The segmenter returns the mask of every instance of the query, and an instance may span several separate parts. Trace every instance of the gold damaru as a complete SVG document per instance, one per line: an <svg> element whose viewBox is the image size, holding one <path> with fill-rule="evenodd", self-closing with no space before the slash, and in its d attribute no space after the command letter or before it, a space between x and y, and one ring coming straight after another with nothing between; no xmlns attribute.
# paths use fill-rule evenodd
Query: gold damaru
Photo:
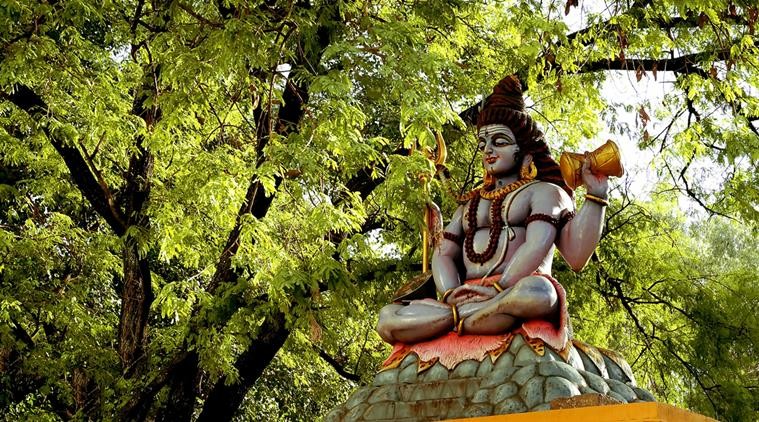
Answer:
<svg viewBox="0 0 759 422"><path fill-rule="evenodd" d="M562 175L566 183L571 189L575 189L582 184L582 165L583 161L586 156L590 159L590 170L594 173L619 177L624 174L624 169L621 162L621 158L618 146L613 141L609 140L606 143L594 151L583 154L568 152L561 153L560 162L560 167Z"/></svg>

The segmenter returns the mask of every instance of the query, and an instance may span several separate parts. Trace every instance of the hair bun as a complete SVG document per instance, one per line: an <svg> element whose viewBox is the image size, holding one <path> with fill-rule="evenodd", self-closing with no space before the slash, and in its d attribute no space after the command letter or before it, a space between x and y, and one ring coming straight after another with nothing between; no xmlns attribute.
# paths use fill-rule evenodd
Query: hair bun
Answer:
<svg viewBox="0 0 759 422"><path fill-rule="evenodd" d="M498 82L495 86L492 94L486 100L485 108L492 107L504 107L523 112L525 107L521 84L516 75L509 75Z"/></svg>

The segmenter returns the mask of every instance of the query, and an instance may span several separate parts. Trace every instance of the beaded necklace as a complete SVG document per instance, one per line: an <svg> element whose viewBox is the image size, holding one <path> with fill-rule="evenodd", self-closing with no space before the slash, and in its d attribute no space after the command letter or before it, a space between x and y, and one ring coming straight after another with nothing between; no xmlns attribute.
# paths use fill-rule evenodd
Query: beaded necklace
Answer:
<svg viewBox="0 0 759 422"><path fill-rule="evenodd" d="M494 200L500 197L504 197L508 194L534 179L534 177L530 177L526 178L523 178L495 190L489 191L483 186L472 190L462 195L458 195L450 185L447 177L443 180L449 192L455 199L458 204L463 204L477 197L481 197L490 200Z"/></svg>
<svg viewBox="0 0 759 422"><path fill-rule="evenodd" d="M504 225L502 210L503 203L506 196L520 187L531 181L530 179L521 179L493 191L487 191L483 188L473 190L470 194L474 193L469 203L467 214L468 229L465 233L464 247L467 258L474 263L484 263L491 259L494 255L498 246L498 242ZM492 201L490 208L490 216L492 223L489 233L488 245L484 251L479 253L474 250L474 238L477 228L477 213L481 197Z"/></svg>
<svg viewBox="0 0 759 422"><path fill-rule="evenodd" d="M491 200L502 199L508 194L534 179L535 178L523 178L516 181L495 190L490 191L486 191L484 187L479 188L479 196L486 199Z"/></svg>
<svg viewBox="0 0 759 422"><path fill-rule="evenodd" d="M476 195L469 203L467 219L468 225L468 229L465 234L464 247L467 257L471 262L478 263L483 263L492 258L498 245L498 241L503 228L502 211L503 198L498 198L492 202L490 210L492 225L489 232L489 236L487 248L481 253L477 253L474 249L473 242L477 227L477 212L480 201L480 195Z"/></svg>

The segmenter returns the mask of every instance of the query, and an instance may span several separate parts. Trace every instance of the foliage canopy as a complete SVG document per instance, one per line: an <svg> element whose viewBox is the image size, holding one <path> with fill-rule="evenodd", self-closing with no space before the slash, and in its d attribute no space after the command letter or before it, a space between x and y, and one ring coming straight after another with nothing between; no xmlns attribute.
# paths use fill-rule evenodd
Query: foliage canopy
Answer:
<svg viewBox="0 0 759 422"><path fill-rule="evenodd" d="M434 131L445 133L453 179L462 189L480 180L469 127L478 102L503 75L517 72L528 88L531 113L541 124L554 151L589 147L605 129L652 154L656 176L649 196L631 192L625 180L616 188L602 245L588 269L575 275L559 263L556 276L567 286L577 337L624 352L644 385L666 401L726 420L756 420L759 407L757 245L759 214L759 131L759 49L755 32L759 11L750 1L609 1L603 11L589 11L572 1L279 1L9 0L0 9L0 412L15 418L161 420L224 419L312 420L344 398L357 382L368 380L387 350L373 331L377 311L399 284L419 270L421 207L432 199L450 215L454 205L423 152L434 147ZM603 93L605 80L620 76L671 81L660 103L640 98L633 108ZM703 213L678 212L678 200L688 197ZM638 117L634 125L619 116L632 111Z"/></svg>

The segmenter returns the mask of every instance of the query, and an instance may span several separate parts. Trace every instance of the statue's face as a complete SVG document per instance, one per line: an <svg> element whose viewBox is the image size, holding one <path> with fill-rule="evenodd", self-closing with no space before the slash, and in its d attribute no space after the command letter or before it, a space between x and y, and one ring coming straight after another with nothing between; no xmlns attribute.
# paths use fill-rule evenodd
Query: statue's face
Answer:
<svg viewBox="0 0 759 422"><path fill-rule="evenodd" d="M519 146L517 145L514 134L507 126L500 124L483 125L479 130L478 135L478 147L482 153L483 167L488 174L495 176L505 175L514 172L519 167L518 158Z"/></svg>

